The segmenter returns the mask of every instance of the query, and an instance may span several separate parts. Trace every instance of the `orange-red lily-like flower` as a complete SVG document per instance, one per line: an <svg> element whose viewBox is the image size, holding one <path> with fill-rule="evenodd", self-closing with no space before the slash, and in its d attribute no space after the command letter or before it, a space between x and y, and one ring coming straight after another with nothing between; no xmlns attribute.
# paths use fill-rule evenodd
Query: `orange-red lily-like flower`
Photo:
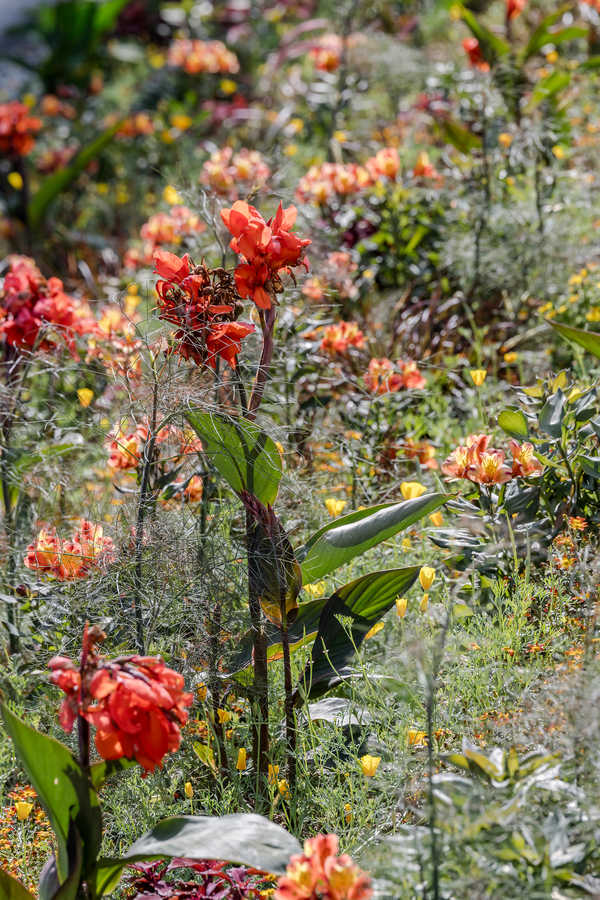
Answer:
<svg viewBox="0 0 600 900"><path fill-rule="evenodd" d="M275 900L316 900L321 897L330 900L369 900L373 893L368 875L356 865L347 854L339 855L339 843L336 834L324 834L305 841L303 854L292 857L287 868L286 874L279 879L275 892Z"/></svg>
<svg viewBox="0 0 600 900"><path fill-rule="evenodd" d="M477 463L489 445L490 437L484 434L472 434L467 437L465 445L458 446L447 458L442 465L442 472L450 478L468 478L471 467Z"/></svg>
<svg viewBox="0 0 600 900"><path fill-rule="evenodd" d="M296 221L297 207L291 206L284 210L280 202L275 216L267 222L256 208L242 201L236 201L231 208L221 210L222 220L232 236L230 246L242 259L235 272L235 280L240 296L252 299L260 309L271 309L274 295L281 290L278 279L279 271L301 265L308 269L308 262L302 251L312 242L308 239L302 239L290 231Z"/></svg>
<svg viewBox="0 0 600 900"><path fill-rule="evenodd" d="M386 358L372 359L369 364L367 373L365 374L364 379L367 390L371 393L381 395L400 390L403 386L403 380L402 376L395 368L392 362Z"/></svg>
<svg viewBox="0 0 600 900"><path fill-rule="evenodd" d="M188 715L186 708L193 702L193 694L184 692L184 677L166 666L162 659L154 657L127 656L109 660L96 652L95 644L104 638L99 629L88 629L86 625L81 663L79 667L66 657L58 656L50 660L51 681L62 689L66 695L61 707L60 716L61 725L67 732L72 729L76 717L80 715L96 728L95 742L98 753L104 760L135 759L147 772L161 766L165 755L178 749L181 738L180 728L186 723ZM94 631L94 642L88 636Z"/></svg>
<svg viewBox="0 0 600 900"><path fill-rule="evenodd" d="M462 42L463 48L467 54L472 67L480 69L482 71L489 71L490 67L488 63L484 59L479 42L475 37L467 37Z"/></svg>
<svg viewBox="0 0 600 900"><path fill-rule="evenodd" d="M528 0L506 0L506 18L508 22L519 16L525 7Z"/></svg>
<svg viewBox="0 0 600 900"><path fill-rule="evenodd" d="M255 326L249 323L235 321L241 308L236 291L230 277L222 270L210 270L203 266L193 266L188 254L181 258L167 251L157 250L154 257L155 271L160 277L156 287L159 298L159 317L178 326L174 335L176 342L176 350L183 358L192 360L198 365L207 365L214 369L217 357L223 358L233 369L241 348L242 340L255 330Z"/></svg>
<svg viewBox="0 0 600 900"><path fill-rule="evenodd" d="M487 450L475 458L467 473L467 478L477 484L502 484L508 482L513 477L510 469L504 464L505 456L504 452L500 450Z"/></svg>
<svg viewBox="0 0 600 900"><path fill-rule="evenodd" d="M35 142L34 135L42 126L41 120L30 115L28 107L18 101L13 101L8 103L0 104L0 154L14 157L27 155L33 147Z"/></svg>
<svg viewBox="0 0 600 900"><path fill-rule="evenodd" d="M24 562L27 568L48 574L61 581L66 581L86 577L92 570L108 563L114 558L114 545L112 539L104 535L102 525L92 523L82 518L79 528L68 541L61 539L54 528L41 528L35 541L28 546Z"/></svg>
<svg viewBox="0 0 600 900"><path fill-rule="evenodd" d="M341 321L341 322L327 326L324 330L320 346L321 351L331 354L344 354L351 346L359 349L363 347L365 342L365 337L363 333L356 322Z"/></svg>
<svg viewBox="0 0 600 900"><path fill-rule="evenodd" d="M512 475L516 477L536 477L542 474L543 470L543 466L535 456L533 445L527 441L520 445L516 440L510 440L510 450L513 458Z"/></svg>

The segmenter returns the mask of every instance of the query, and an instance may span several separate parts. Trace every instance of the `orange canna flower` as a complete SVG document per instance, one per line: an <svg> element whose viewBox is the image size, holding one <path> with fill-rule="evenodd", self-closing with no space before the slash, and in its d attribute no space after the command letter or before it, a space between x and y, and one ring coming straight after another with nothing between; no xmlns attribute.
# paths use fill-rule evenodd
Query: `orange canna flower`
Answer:
<svg viewBox="0 0 600 900"><path fill-rule="evenodd" d="M363 348L366 338L356 322L350 322L342 321L338 323L330 325L325 327L320 346L321 351L333 355L346 353L350 347L354 347L358 349Z"/></svg>
<svg viewBox="0 0 600 900"><path fill-rule="evenodd" d="M13 157L25 156L30 152L35 143L34 134L38 132L42 126L41 120L30 115L28 107L24 104L17 101L13 101L8 103L0 104L0 154Z"/></svg>
<svg viewBox="0 0 600 900"><path fill-rule="evenodd" d="M77 529L70 540L61 540L53 528L40 530L35 542L29 545L24 563L27 568L43 572L63 581L86 577L92 570L108 563L114 558L114 545L112 539L104 536L103 527L82 518L78 531Z"/></svg>
<svg viewBox="0 0 600 900"><path fill-rule="evenodd" d="M469 62L473 68L477 68L483 71L489 71L489 65L485 60L482 54L479 42L475 37L467 37L462 41L462 45L469 58Z"/></svg>
<svg viewBox="0 0 600 900"><path fill-rule="evenodd" d="M397 391L403 387L403 376L395 370L392 362L386 358L379 359L371 359L367 372L364 377L365 385L368 391L373 394L382 395L388 393Z"/></svg>

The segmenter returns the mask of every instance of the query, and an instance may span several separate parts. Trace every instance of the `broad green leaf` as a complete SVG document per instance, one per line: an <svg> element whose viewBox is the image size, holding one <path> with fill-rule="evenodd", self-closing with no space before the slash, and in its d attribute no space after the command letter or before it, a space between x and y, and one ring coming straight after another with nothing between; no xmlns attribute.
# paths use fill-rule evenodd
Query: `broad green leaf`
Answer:
<svg viewBox="0 0 600 900"><path fill-rule="evenodd" d="M0 897L4 900L34 900L33 895L18 881L1 868L0 871Z"/></svg>
<svg viewBox="0 0 600 900"><path fill-rule="evenodd" d="M87 781L78 763L66 746L49 736L39 733L14 715L5 703L0 706L5 725L14 745L18 756L39 798L47 813L57 838L58 848L57 867L60 880L66 879L69 872L68 848L67 844L72 821L83 841L84 867L87 871L96 858L100 848L101 836L101 817L98 799L95 791L90 791Z"/></svg>
<svg viewBox="0 0 600 900"><path fill-rule="evenodd" d="M69 862L69 874L63 882L59 880L57 869L56 857L52 856L43 868L40 878L38 888L39 900L77 900L80 896L80 885L84 879L82 871L82 844L80 835L73 821L71 821L67 847Z"/></svg>
<svg viewBox="0 0 600 900"><path fill-rule="evenodd" d="M349 673L349 667L368 630L394 605L396 597L405 593L417 579L420 567L414 566L407 568L381 571L361 577L337 590L327 601L320 616L319 628L301 684L309 699L316 698L344 679Z"/></svg>
<svg viewBox="0 0 600 900"><path fill-rule="evenodd" d="M523 60L526 61L543 47L547 44L555 44L556 40L557 34L549 31L552 26L559 22L562 17L570 8L570 4L566 4L545 17L533 31L523 52ZM559 30L558 34L562 33Z"/></svg>
<svg viewBox="0 0 600 900"><path fill-rule="evenodd" d="M115 760L103 760L92 765L90 769L92 784L95 789L100 788L105 783L106 779L126 769L134 767L137 765L136 761L123 758Z"/></svg>
<svg viewBox="0 0 600 900"><path fill-rule="evenodd" d="M501 412L498 417L498 424L506 434L518 440L525 440L528 436L528 425L527 420L523 412L516 408L509 408Z"/></svg>
<svg viewBox="0 0 600 900"><path fill-rule="evenodd" d="M110 127L79 151L69 165L46 177L29 203L27 215L30 226L35 229L40 226L51 203L57 198L60 193L68 188L94 158L98 156L113 138L123 121L119 121Z"/></svg>
<svg viewBox="0 0 600 900"><path fill-rule="evenodd" d="M567 87L571 79L571 75L569 72L556 70L544 78L538 81L532 92L531 97L527 105L527 110L531 111L542 102L555 96Z"/></svg>
<svg viewBox="0 0 600 900"><path fill-rule="evenodd" d="M600 334L593 332L568 326L557 322L549 321L549 323L560 335L568 340L581 346L600 360Z"/></svg>
<svg viewBox="0 0 600 900"><path fill-rule="evenodd" d="M382 504L348 514L332 521L318 530L296 554L302 570L303 584L318 580L383 541L392 537L434 511L450 499L451 495L435 493L396 503Z"/></svg>
<svg viewBox="0 0 600 900"><path fill-rule="evenodd" d="M596 480L600 480L600 457L583 456L583 455L576 458L584 472Z"/></svg>
<svg viewBox="0 0 600 900"><path fill-rule="evenodd" d="M248 866L264 872L281 873L285 870L291 856L302 852L297 840L280 826L259 815L251 814L233 814L220 817L196 816L170 817L160 822L149 832L133 844L122 859L102 860L98 874L97 884L100 895L115 884L115 878L125 866L132 862L156 858L182 858L194 860L216 859Z"/></svg>
<svg viewBox="0 0 600 900"><path fill-rule="evenodd" d="M446 118L436 122L436 126L443 138L463 154L468 155L475 149L479 149L482 145L481 138L463 125L450 118Z"/></svg>
<svg viewBox="0 0 600 900"><path fill-rule="evenodd" d="M539 427L541 431L555 438L560 438L562 433L562 424L564 416L565 399L565 395L560 388L547 399L539 414Z"/></svg>
<svg viewBox="0 0 600 900"><path fill-rule="evenodd" d="M261 503L269 505L275 501L282 472L282 459L275 442L256 424L241 418L228 418L194 409L186 411L186 417L202 441L204 452L222 476L236 492L247 491L258 498Z"/></svg>

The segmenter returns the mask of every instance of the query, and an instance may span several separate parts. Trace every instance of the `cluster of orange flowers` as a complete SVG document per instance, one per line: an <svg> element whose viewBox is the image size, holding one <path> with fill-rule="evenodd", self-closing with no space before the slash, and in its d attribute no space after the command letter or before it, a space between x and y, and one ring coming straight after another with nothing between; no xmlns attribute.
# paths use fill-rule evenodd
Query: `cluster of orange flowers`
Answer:
<svg viewBox="0 0 600 900"><path fill-rule="evenodd" d="M260 309L270 309L276 294L283 290L278 273L282 270L290 271L294 266L303 265L308 269L308 262L302 251L312 242L308 239L301 239L291 231L297 216L297 209L293 205L284 210L280 202L275 216L266 222L256 208L242 201L236 201L231 208L222 210L221 217L232 236L229 247L242 258L235 271L235 283L240 296L251 299Z"/></svg>
<svg viewBox="0 0 600 900"><path fill-rule="evenodd" d="M139 465L144 447L148 440L150 430L148 424L139 424L132 431L126 432L120 425L108 437L109 465L113 470L122 471L136 469ZM176 463L186 456L202 451L202 443L194 434L173 426L166 426L159 430L155 440L157 446L169 440L175 443L177 448L173 455L173 462Z"/></svg>
<svg viewBox="0 0 600 900"><path fill-rule="evenodd" d="M204 41L196 39L177 39L170 45L168 53L168 61L169 65L182 69L187 73L191 75L202 73L236 74L239 70L239 62L235 54L228 50L221 41Z"/></svg>
<svg viewBox="0 0 600 900"><path fill-rule="evenodd" d="M54 348L57 342L47 334L48 325L65 340L69 348L74 353L74 335L87 334L95 330L95 322L87 305L65 293L62 280L52 277L46 281L32 259L22 256L12 256L0 296L0 332L8 344L21 350L46 350Z"/></svg>
<svg viewBox="0 0 600 900"><path fill-rule="evenodd" d="M339 855L339 842L336 834L323 834L305 841L303 854L292 857L285 873L278 881L274 896L276 900L352 900L369 900L373 894L370 880L367 874L357 866L347 854Z"/></svg>
<svg viewBox="0 0 600 900"><path fill-rule="evenodd" d="M186 723L188 716L186 708L193 703L193 694L184 692L184 677L166 666L162 659L153 657L124 656L110 661L97 652L97 646L105 637L98 627L85 627L81 661L79 667L66 657L58 656L50 660L51 681L63 690L66 696L62 703L59 716L61 725L65 731L70 732L77 716L81 716L96 728L95 743L97 751L103 759L112 760L124 758L136 760L148 773L161 766L165 755L178 749L181 739L180 728Z"/></svg>
<svg viewBox="0 0 600 900"><path fill-rule="evenodd" d="M320 271L320 275L307 279L304 283L302 289L303 296L312 301L318 302L324 299L327 291L332 290L342 299L355 299L359 294L358 288L352 279L352 275L357 271L358 265L353 259L350 253L342 251L335 251L330 253Z"/></svg>
<svg viewBox="0 0 600 900"><path fill-rule="evenodd" d="M75 119L77 114L75 107L73 105L61 100L55 94L47 94L42 97L40 105L40 109L42 114L49 117L61 116L68 119Z"/></svg>
<svg viewBox="0 0 600 900"><path fill-rule="evenodd" d="M471 66L482 71L489 71L490 67L488 63L484 59L479 42L476 37L467 37L462 41L462 45L468 57Z"/></svg>
<svg viewBox="0 0 600 900"><path fill-rule="evenodd" d="M442 465L442 473L453 479L467 479L478 484L503 484L516 477L537 477L542 474L543 466L535 457L533 445L527 441L521 444L514 440L510 441L510 450L512 457L512 468L505 464L505 452L489 447L491 436L484 434L472 434L467 437L465 445L461 445L452 452Z"/></svg>
<svg viewBox="0 0 600 900"><path fill-rule="evenodd" d="M0 104L0 153L5 155L14 157L23 156L29 153L33 147L35 142L34 136L42 126L41 120L30 115L28 107L16 100L8 103Z"/></svg>
<svg viewBox="0 0 600 900"><path fill-rule="evenodd" d="M320 350L330 355L342 355L346 353L351 346L360 349L365 345L365 337L363 333L356 322L340 321L340 322L324 327L323 334L320 345Z"/></svg>
<svg viewBox="0 0 600 900"><path fill-rule="evenodd" d="M82 519L79 527L68 540L61 539L53 527L40 529L35 542L29 545L24 562L25 566L32 570L37 570L63 581L86 577L92 570L108 563L114 558L114 545L112 539L104 536L102 526Z"/></svg>
<svg viewBox="0 0 600 900"><path fill-rule="evenodd" d="M139 112L126 118L119 128L116 134L117 138L134 138L140 136L146 136L154 133L154 124L150 115L145 112ZM109 118L106 123L108 125L112 122Z"/></svg>
<svg viewBox="0 0 600 900"><path fill-rule="evenodd" d="M88 339L86 361L98 359L111 371L127 378L139 377L141 373L141 359L140 354L142 343L136 333L135 322L138 317L132 318L132 311L127 316L116 306L105 306L100 311L99 318L96 323L95 333Z"/></svg>
<svg viewBox="0 0 600 900"><path fill-rule="evenodd" d="M364 40L363 34L351 34L345 38L333 33L328 33L321 36L313 45L309 51L310 57L316 69L321 71L332 72L336 71L340 67L344 47L350 49Z"/></svg>
<svg viewBox="0 0 600 900"><path fill-rule="evenodd" d="M386 358L375 358L370 361L367 372L364 377L366 388L370 393L381 395L398 391L402 389L422 389L427 381L419 371L417 365L414 361L397 361L396 365Z"/></svg>
<svg viewBox="0 0 600 900"><path fill-rule="evenodd" d="M126 252L123 265L131 269L152 263L155 251L159 248L168 244L172 245L181 243L182 238L194 234L200 234L206 230L206 224L185 205L174 205L168 212L160 212L153 215L141 226L140 233L143 244L141 249L133 247Z"/></svg>
<svg viewBox="0 0 600 900"><path fill-rule="evenodd" d="M270 176L271 172L258 151L243 148L234 154L232 147L225 147L215 151L203 165L200 178L201 182L217 194L234 199L241 194L247 193L252 189L262 187Z"/></svg>
<svg viewBox="0 0 600 900"><path fill-rule="evenodd" d="M307 173L300 180L296 193L298 198L303 201L323 205L336 196L347 196L356 194L365 189L371 187L383 178L395 180L400 168L400 161L396 147L381 148L381 150L362 165L354 163L325 163L311 166Z"/></svg>

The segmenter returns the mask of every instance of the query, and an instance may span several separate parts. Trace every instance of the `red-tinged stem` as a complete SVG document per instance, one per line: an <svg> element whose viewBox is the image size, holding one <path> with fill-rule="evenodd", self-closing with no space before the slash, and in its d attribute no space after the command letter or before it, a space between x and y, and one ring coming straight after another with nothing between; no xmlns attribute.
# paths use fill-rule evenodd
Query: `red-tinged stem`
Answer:
<svg viewBox="0 0 600 900"><path fill-rule="evenodd" d="M265 387L268 379L274 348L273 334L276 315L276 308L274 303L268 311L260 310L261 325L263 336L263 343L260 361L255 378L246 416L249 420L254 421L256 417L256 413L262 401Z"/></svg>

